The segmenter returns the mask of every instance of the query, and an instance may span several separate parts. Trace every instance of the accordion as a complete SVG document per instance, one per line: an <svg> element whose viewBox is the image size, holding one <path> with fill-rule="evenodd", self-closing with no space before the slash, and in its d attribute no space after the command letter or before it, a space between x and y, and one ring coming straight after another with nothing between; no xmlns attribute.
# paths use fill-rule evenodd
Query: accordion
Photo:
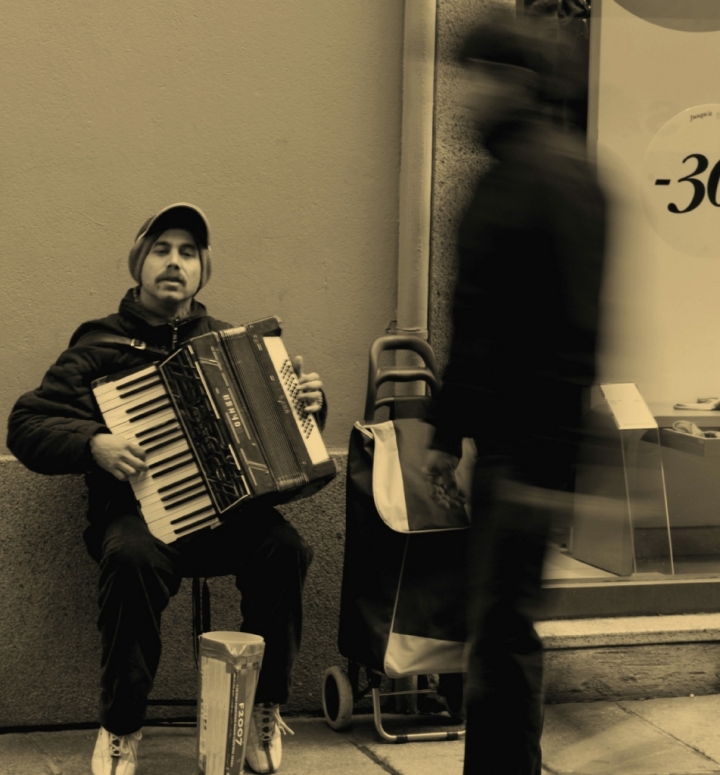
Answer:
<svg viewBox="0 0 720 775"><path fill-rule="evenodd" d="M279 319L273 317L235 328L206 334L190 340L163 361L92 382L93 392L107 427L144 448L148 470L129 478L141 513L152 534L167 544L220 523L224 515L252 500L270 505L310 496L332 480L337 473L334 461L329 457L314 416L306 411L298 396L299 384L282 339Z"/></svg>

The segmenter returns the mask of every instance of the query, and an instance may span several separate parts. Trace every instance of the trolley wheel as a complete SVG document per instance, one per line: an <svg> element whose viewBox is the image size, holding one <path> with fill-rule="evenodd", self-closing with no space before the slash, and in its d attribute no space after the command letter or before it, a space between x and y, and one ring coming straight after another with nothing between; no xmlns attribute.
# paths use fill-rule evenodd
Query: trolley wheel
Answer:
<svg viewBox="0 0 720 775"><path fill-rule="evenodd" d="M322 702L325 720L332 729L339 730L347 728L351 721L354 701L351 683L345 671L339 666L332 666L326 670L323 677L322 692Z"/></svg>

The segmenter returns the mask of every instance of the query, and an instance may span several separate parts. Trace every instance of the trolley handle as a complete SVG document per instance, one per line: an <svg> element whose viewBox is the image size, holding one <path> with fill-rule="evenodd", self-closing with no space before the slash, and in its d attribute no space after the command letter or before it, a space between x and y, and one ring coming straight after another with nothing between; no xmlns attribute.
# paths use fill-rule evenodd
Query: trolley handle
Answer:
<svg viewBox="0 0 720 775"><path fill-rule="evenodd" d="M410 335L386 335L375 340L370 347L368 381L364 418L365 422L372 422L376 408L392 402L392 398L377 399L377 390L380 385L389 381L400 382L423 381L430 387L431 392L434 396L440 388L439 368L433 350L426 341ZM424 360L425 366L389 367L379 368L380 354L386 350L412 350Z"/></svg>

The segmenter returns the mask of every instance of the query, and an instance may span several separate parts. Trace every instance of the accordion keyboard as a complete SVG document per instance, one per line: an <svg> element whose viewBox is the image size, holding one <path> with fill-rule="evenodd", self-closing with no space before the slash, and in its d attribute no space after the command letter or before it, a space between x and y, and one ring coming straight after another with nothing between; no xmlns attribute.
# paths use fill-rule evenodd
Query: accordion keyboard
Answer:
<svg viewBox="0 0 720 775"><path fill-rule="evenodd" d="M203 479L156 366L152 365L118 380L106 382L93 389L108 429L138 444L146 453L147 471L131 477L130 482L144 517L154 535L167 543L219 522L216 512Z"/></svg>

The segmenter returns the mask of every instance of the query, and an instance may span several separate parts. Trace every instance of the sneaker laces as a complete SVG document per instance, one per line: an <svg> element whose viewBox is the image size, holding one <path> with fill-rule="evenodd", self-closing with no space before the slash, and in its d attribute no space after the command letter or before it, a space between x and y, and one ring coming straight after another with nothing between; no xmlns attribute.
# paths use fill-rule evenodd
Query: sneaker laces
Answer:
<svg viewBox="0 0 720 775"><path fill-rule="evenodd" d="M135 753L134 748L137 748L137 742L141 739L142 735L139 731L130 735L124 735L120 736L110 733L110 757L119 758L125 752Z"/></svg>
<svg viewBox="0 0 720 775"><path fill-rule="evenodd" d="M273 737L275 725L277 726L282 734L289 734L294 735L294 732L281 718L278 705L275 704L270 706L258 705L254 707L255 720L258 731L258 735L261 742L269 742Z"/></svg>

